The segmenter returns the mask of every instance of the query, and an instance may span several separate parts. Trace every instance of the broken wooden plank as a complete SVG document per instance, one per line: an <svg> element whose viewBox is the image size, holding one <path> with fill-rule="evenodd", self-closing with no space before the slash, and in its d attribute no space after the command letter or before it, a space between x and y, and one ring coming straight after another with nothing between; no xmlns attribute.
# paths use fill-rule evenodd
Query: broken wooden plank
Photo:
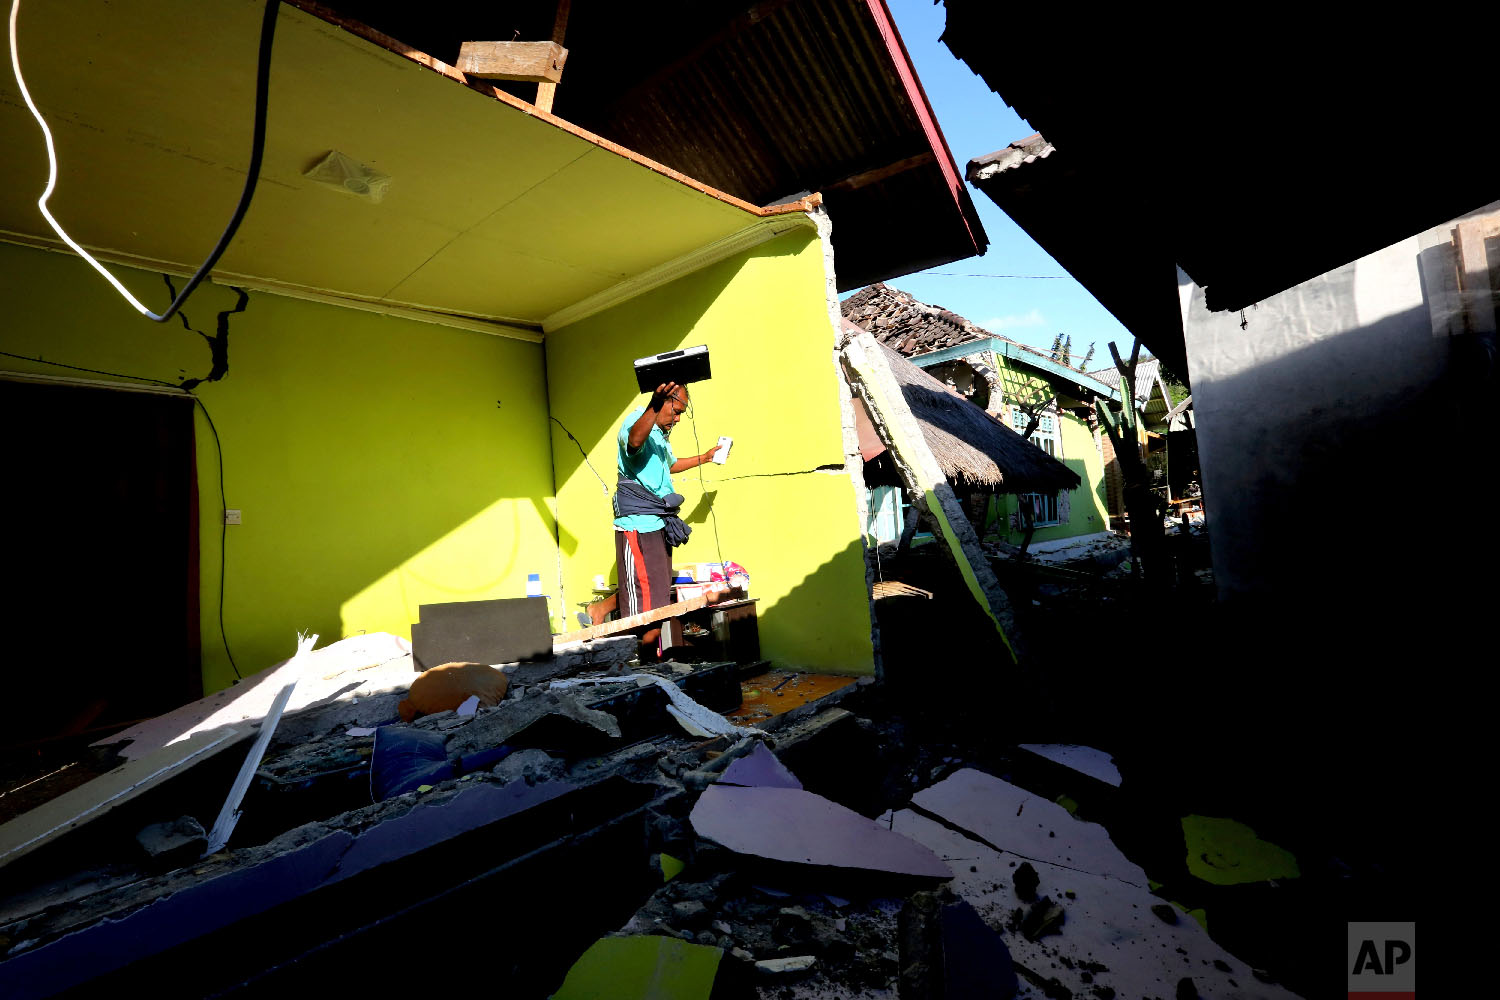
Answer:
<svg viewBox="0 0 1500 1000"><path fill-rule="evenodd" d="M503 80L554 84L560 79L568 51L556 42L520 41L505 42L487 41L468 41L461 44L457 68L467 76L490 80Z"/></svg>
<svg viewBox="0 0 1500 1000"><path fill-rule="evenodd" d="M702 608L716 601L722 595L721 591L702 595L685 601L677 602L621 619L558 635L554 639L555 644L566 643L615 635L671 618Z"/></svg>
<svg viewBox="0 0 1500 1000"><path fill-rule="evenodd" d="M935 162L935 154L930 150L917 154L822 185L823 190L827 192L854 191L897 175Z"/></svg>
<svg viewBox="0 0 1500 1000"><path fill-rule="evenodd" d="M1495 297L1490 285L1488 257L1485 245L1486 233L1486 219L1474 219L1460 222L1455 229L1454 242L1457 249L1460 292L1469 332L1479 334L1493 334L1497 329Z"/></svg>

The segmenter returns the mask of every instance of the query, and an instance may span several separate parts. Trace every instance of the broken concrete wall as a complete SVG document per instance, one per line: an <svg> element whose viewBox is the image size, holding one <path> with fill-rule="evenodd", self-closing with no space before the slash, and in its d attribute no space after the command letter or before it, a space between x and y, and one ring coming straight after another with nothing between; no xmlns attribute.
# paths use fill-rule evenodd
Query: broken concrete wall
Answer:
<svg viewBox="0 0 1500 1000"><path fill-rule="evenodd" d="M873 424L894 455L896 468L914 504L933 518L971 594L993 621L1013 661L1017 657L1019 640L1009 597L999 585L960 502L924 440L920 423L913 414L886 362L883 348L868 332L851 337L841 351L845 377L864 402Z"/></svg>
<svg viewBox="0 0 1500 1000"><path fill-rule="evenodd" d="M8 305L0 342L0 369L131 383L115 373L176 384L193 379L222 445L226 507L242 510L242 523L228 528L223 621L241 671L247 674L284 658L287 637L302 629L332 637L381 630L404 636L421 603L524 596L527 575L555 567L555 536L549 503L552 487L541 345L254 291L243 302L232 288L205 283L176 320L161 326L141 319L79 259L0 243L0 296ZM205 689L216 690L234 679L219 634L221 507L215 437L200 408L195 419L201 640ZM141 299L160 308L169 298L162 274L116 266L115 273ZM53 489L96 489L83 469L79 483L51 483ZM98 372L81 372L28 359L40 358ZM79 594L86 593L91 576L80 569Z"/></svg>
<svg viewBox="0 0 1500 1000"><path fill-rule="evenodd" d="M691 386L692 409L671 434L672 448L679 458L707 451L722 434L735 438L729 462L674 475L674 488L687 499L682 512L694 534L673 556L674 564L731 560L744 565L751 576L750 596L757 599L762 654L781 664L844 673L871 673L873 666L865 565L855 489L847 470L839 378L830 356L833 335L827 306L823 240L806 217L780 217L781 235L684 275L547 335L546 349L555 473L564 606L572 609L591 598L596 575L615 583L611 497L616 479L616 436L627 412L647 402L636 386L632 364L635 358L705 343L710 349L713 379Z"/></svg>

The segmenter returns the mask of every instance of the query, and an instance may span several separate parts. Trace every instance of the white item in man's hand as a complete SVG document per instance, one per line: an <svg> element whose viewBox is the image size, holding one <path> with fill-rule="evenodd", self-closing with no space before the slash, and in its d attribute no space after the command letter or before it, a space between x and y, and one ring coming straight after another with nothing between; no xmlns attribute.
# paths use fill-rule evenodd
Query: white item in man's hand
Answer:
<svg viewBox="0 0 1500 1000"><path fill-rule="evenodd" d="M718 447L714 453L712 460L715 464L725 464L732 444L732 438L727 436L721 436L718 440Z"/></svg>

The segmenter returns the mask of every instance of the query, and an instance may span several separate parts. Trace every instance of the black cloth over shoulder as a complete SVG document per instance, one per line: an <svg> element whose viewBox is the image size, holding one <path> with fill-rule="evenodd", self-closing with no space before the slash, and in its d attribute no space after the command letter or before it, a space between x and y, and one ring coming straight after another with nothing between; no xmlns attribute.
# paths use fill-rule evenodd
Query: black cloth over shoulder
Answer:
<svg viewBox="0 0 1500 1000"><path fill-rule="evenodd" d="M619 517L637 515L654 515L662 518L664 522L664 538L669 547L678 547L686 542L692 530L680 517L679 512L685 498L677 493L671 493L664 497L658 497L635 480L621 477L618 481L613 500L614 516Z"/></svg>

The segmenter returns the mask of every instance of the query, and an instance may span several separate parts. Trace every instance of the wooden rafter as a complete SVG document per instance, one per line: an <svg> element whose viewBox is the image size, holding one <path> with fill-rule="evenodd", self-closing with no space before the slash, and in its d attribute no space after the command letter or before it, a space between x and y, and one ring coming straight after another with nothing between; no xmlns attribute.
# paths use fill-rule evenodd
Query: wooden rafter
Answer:
<svg viewBox="0 0 1500 1000"><path fill-rule="evenodd" d="M935 162L935 154L930 150L922 152L882 166L857 173L822 186L823 192L849 192L885 180L891 177Z"/></svg>
<svg viewBox="0 0 1500 1000"><path fill-rule="evenodd" d="M560 48L564 43L570 10L571 0L558 0L551 41ZM535 105L543 111L550 112L554 103L557 85L557 80L547 82L539 82Z"/></svg>

